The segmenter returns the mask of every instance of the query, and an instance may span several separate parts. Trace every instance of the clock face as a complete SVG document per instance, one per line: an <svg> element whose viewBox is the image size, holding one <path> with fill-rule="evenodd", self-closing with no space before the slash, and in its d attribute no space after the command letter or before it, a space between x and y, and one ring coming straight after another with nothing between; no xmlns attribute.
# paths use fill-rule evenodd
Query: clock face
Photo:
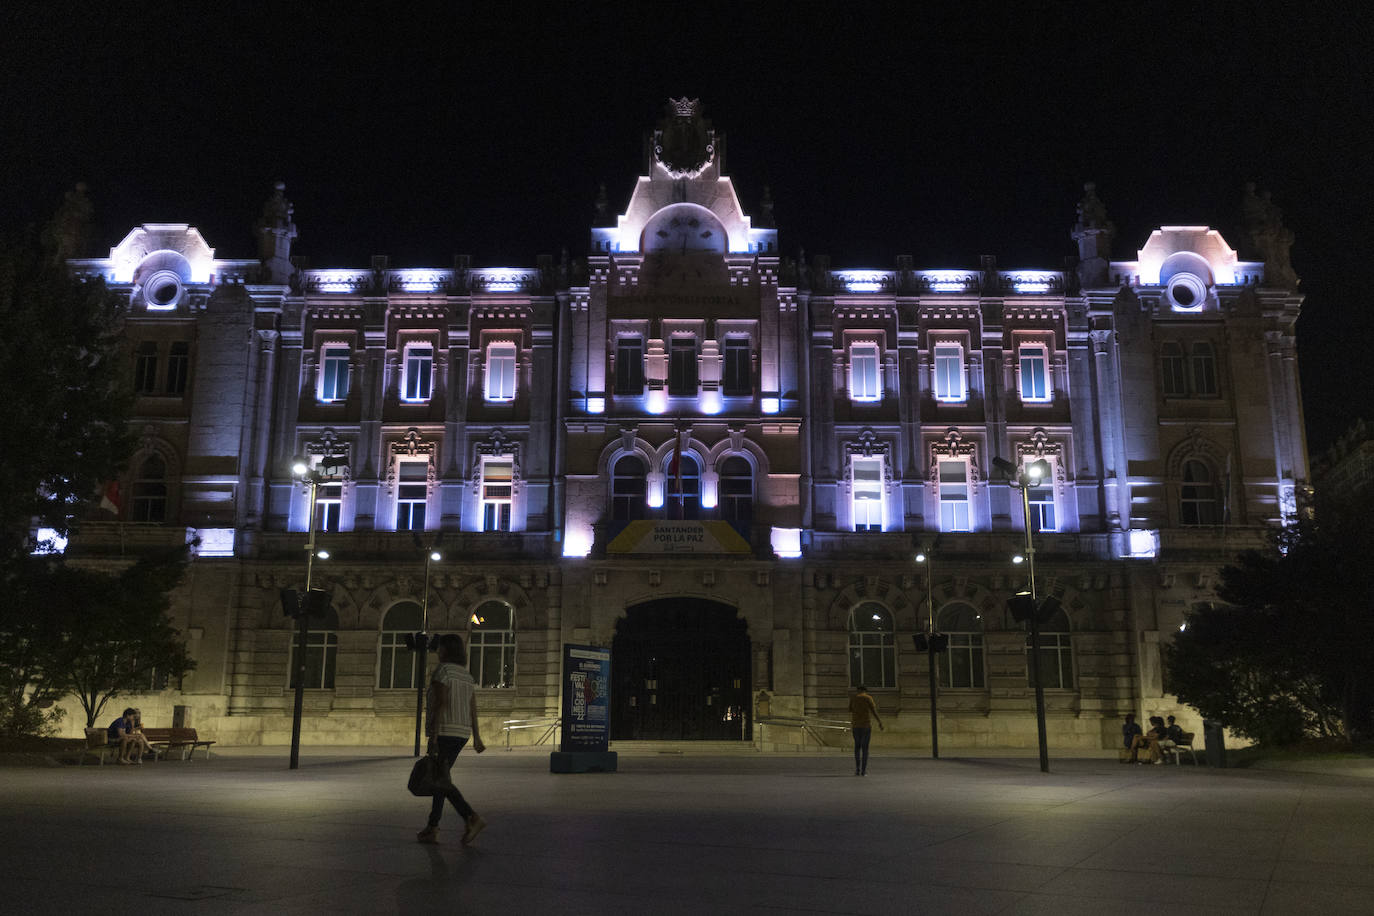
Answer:
<svg viewBox="0 0 1374 916"><path fill-rule="evenodd" d="M663 252L680 254L701 253L724 253L726 249L726 233L718 221L704 208L691 205L670 207L656 215L645 228L644 248L646 252Z"/></svg>

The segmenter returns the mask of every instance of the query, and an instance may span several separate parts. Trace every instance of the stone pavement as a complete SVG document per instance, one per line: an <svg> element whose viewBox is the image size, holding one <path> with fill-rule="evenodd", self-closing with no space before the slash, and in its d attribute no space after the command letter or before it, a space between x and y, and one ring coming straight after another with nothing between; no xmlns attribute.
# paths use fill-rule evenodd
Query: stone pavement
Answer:
<svg viewBox="0 0 1374 916"><path fill-rule="evenodd" d="M404 751L304 749L301 770L288 771L286 749L244 748L189 762L0 770L0 862L4 862L6 912L217 913L788 913L1051 913L1055 914L1374 913L1374 795L1368 780L1338 775L1116 764L1113 760L1055 759L1047 776L1031 757L931 760L918 756L875 756L868 777L854 777L849 756L623 756L618 774L551 775L546 750L463 752L455 780L490 824L473 849L459 847L460 822L448 809L439 847L414 842L428 806L403 788L412 760Z"/></svg>

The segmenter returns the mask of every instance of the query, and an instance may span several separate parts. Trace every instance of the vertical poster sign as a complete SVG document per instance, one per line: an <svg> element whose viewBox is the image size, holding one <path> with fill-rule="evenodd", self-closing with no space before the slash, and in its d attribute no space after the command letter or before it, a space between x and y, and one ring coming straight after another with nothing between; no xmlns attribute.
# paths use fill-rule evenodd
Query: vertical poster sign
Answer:
<svg viewBox="0 0 1374 916"><path fill-rule="evenodd" d="M609 648L565 644L563 663L563 695L560 752L594 751L604 752L608 751L610 700L609 696L611 655Z"/></svg>

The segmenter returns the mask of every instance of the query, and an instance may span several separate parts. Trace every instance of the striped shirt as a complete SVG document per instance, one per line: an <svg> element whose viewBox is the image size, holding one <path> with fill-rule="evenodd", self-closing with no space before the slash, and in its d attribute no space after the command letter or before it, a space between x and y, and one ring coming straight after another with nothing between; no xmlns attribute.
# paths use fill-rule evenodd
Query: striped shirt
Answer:
<svg viewBox="0 0 1374 916"><path fill-rule="evenodd" d="M475 681L465 667L449 661L436 667L431 681L440 688L443 703L436 720L435 735L470 738L472 733L471 702L474 695Z"/></svg>

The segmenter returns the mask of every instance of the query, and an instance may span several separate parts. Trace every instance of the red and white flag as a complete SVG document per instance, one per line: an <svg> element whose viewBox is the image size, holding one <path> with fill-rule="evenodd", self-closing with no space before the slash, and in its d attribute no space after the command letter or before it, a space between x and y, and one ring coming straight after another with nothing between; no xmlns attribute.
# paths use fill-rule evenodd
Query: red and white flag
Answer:
<svg viewBox="0 0 1374 916"><path fill-rule="evenodd" d="M122 506L118 479L113 479L105 483L103 488L99 507L116 515L120 514Z"/></svg>

